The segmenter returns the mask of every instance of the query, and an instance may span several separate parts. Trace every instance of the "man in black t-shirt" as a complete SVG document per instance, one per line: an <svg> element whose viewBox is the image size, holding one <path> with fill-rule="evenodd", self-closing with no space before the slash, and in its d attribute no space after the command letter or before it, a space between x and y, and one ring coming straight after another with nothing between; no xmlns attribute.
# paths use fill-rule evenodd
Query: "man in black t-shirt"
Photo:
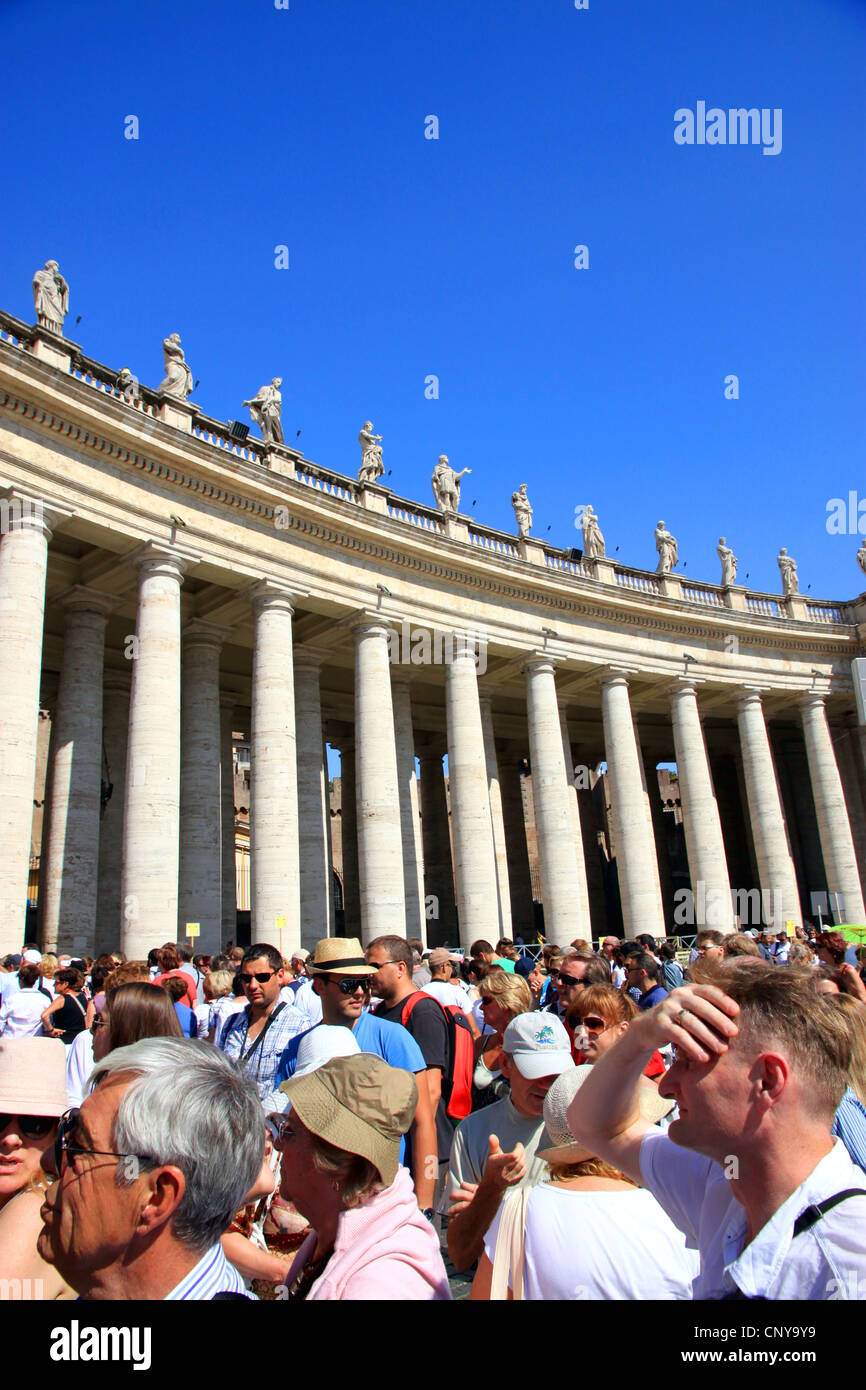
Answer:
<svg viewBox="0 0 866 1390"><path fill-rule="evenodd" d="M412 950L407 941L397 936L387 935L375 938L366 948L366 962L377 970L370 980L371 993L382 1001L376 1010L376 1016L390 1022L402 1023L406 1001L414 994L420 994L404 1025L419 1045L427 1066L426 1075L435 1116L439 1169L437 1196L444 1185L454 1128L447 1113L446 1102L442 1094L443 1077L449 1076L449 1029L447 1017L439 1002L417 990L412 982L413 966ZM406 1163L410 1166L411 1156L407 1154Z"/></svg>

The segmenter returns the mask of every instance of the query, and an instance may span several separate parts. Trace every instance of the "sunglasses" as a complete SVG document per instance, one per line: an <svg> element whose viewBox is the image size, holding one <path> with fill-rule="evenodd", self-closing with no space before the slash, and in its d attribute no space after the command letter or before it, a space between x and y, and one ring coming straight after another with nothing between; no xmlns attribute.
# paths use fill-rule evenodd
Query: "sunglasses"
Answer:
<svg viewBox="0 0 866 1390"><path fill-rule="evenodd" d="M559 977L560 983L567 987L583 986L587 982L583 979L579 979L570 975L566 975L560 972Z"/></svg>
<svg viewBox="0 0 866 1390"><path fill-rule="evenodd" d="M369 987L369 977L350 977L334 976L327 976L328 982L337 984L340 992L346 995L354 994L359 989L366 991Z"/></svg>
<svg viewBox="0 0 866 1390"><path fill-rule="evenodd" d="M254 982L261 984L265 983L273 977L276 972L271 971L266 973L257 973L251 974L244 972L240 972L240 978L244 987L248 986Z"/></svg>
<svg viewBox="0 0 866 1390"><path fill-rule="evenodd" d="M603 1019L595 1016L588 1016L583 1018L582 1023L583 1027L589 1032L603 1033L610 1026Z"/></svg>
<svg viewBox="0 0 866 1390"><path fill-rule="evenodd" d="M557 979L560 975L560 971L557 969L552 969L548 971L548 978L553 979Z"/></svg>
<svg viewBox="0 0 866 1390"><path fill-rule="evenodd" d="M7 1114L3 1113L0 1116L0 1133L12 1124L16 1124L22 1135L30 1139L45 1138L58 1123L58 1117Z"/></svg>
<svg viewBox="0 0 866 1390"><path fill-rule="evenodd" d="M275 1112L266 1117L266 1129L270 1133L275 1147L282 1147L294 1134L289 1119Z"/></svg>
<svg viewBox="0 0 866 1390"><path fill-rule="evenodd" d="M62 1176L64 1155L68 1155L72 1160L81 1155L109 1156L119 1160L134 1159L143 1162L148 1162L146 1156L96 1150L74 1143L70 1137L78 1122L80 1112L80 1108L72 1108L61 1117L53 1148L54 1165L58 1176Z"/></svg>

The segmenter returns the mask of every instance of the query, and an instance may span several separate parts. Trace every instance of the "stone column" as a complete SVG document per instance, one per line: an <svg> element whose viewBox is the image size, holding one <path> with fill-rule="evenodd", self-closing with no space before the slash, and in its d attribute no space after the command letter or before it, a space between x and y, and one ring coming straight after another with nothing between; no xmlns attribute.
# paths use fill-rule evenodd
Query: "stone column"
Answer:
<svg viewBox="0 0 866 1390"><path fill-rule="evenodd" d="M395 677L391 680L395 727L395 740L400 802L406 920L406 935L418 937L426 944L426 929L423 856L418 787L415 766L415 749L410 688L408 679Z"/></svg>
<svg viewBox="0 0 866 1390"><path fill-rule="evenodd" d="M457 910L461 944L467 948L478 938L498 939L499 916L496 865L479 697L474 641L455 632L452 658L445 668L445 691L453 852Z"/></svg>
<svg viewBox="0 0 866 1390"><path fill-rule="evenodd" d="M423 853L425 896L433 900L431 906L432 915L427 922L427 944L443 945L447 939L453 946L457 944L457 915L442 751L428 746L419 748L421 821Z"/></svg>
<svg viewBox="0 0 866 1390"><path fill-rule="evenodd" d="M59 695L53 742L53 761L46 847L42 920L43 950L82 956L93 952L97 911L102 751L102 691L106 622L116 602L107 595L78 586L62 601L66 617Z"/></svg>
<svg viewBox="0 0 866 1390"><path fill-rule="evenodd" d="M697 928L711 928L725 932L733 931L731 890L720 819L697 702L695 681L684 679L677 682L671 696L673 730L687 853Z"/></svg>
<svg viewBox="0 0 866 1390"><path fill-rule="evenodd" d="M566 775L567 793L570 812L571 830L576 866L577 896L572 906L572 912L578 924L577 935L584 935L590 942L592 938L592 926L587 875L583 849L583 843L571 736L569 732L566 709L562 704L559 708L561 733Z"/></svg>
<svg viewBox="0 0 866 1390"><path fill-rule="evenodd" d="M221 948L230 940L234 942L237 938L237 870L236 866L233 737L237 696L232 692L221 692L220 697L220 834L221 864L220 869L221 891Z"/></svg>
<svg viewBox="0 0 866 1390"><path fill-rule="evenodd" d="M322 764L324 769L325 825L325 840L327 859L328 893L328 915L327 936L336 936L336 895L332 837L331 832L332 815L331 802L331 782L329 770L328 743L323 727L322 750ZM322 709L323 726L326 717Z"/></svg>
<svg viewBox="0 0 866 1390"><path fill-rule="evenodd" d="M500 754L502 808L507 858L512 930L515 938L520 934L526 942L535 938L534 909L522 791L520 766L522 759L519 749L510 744L506 751Z"/></svg>
<svg viewBox="0 0 866 1390"><path fill-rule="evenodd" d="M104 673L102 714L103 738L106 766L105 775L111 788L111 795L100 812L96 928L93 952L95 956L116 950L119 946L121 927L121 874L123 835L123 814L130 699L130 677L127 673L110 670Z"/></svg>
<svg viewBox="0 0 866 1390"><path fill-rule="evenodd" d="M390 628L381 620L364 614L355 625L355 713L356 803L361 931L363 943L383 934L406 935L401 821L388 641Z"/></svg>
<svg viewBox="0 0 866 1390"><path fill-rule="evenodd" d="M348 735L341 738L340 744L341 764L341 847L343 882L344 936L360 939L361 927L355 768L356 758L354 737Z"/></svg>
<svg viewBox="0 0 866 1390"><path fill-rule="evenodd" d="M45 512L40 499L25 497L11 488L0 494L0 705L3 735L3 792L0 801L0 953L19 952L24 936L28 890L37 748L47 549L56 515Z"/></svg>
<svg viewBox="0 0 866 1390"><path fill-rule="evenodd" d="M626 939L634 939L638 934L647 932L658 938L666 935L654 841L649 820L641 763L636 740L628 692L628 682L623 674L611 674L601 682L604 736L611 795L611 808L616 846L616 861Z"/></svg>
<svg viewBox="0 0 866 1390"><path fill-rule="evenodd" d="M510 939L512 935L512 921L506 838L503 814L502 791L496 749L492 710L492 697L483 694L480 700L481 715L484 744L498 890L499 936Z"/></svg>
<svg viewBox="0 0 866 1390"><path fill-rule="evenodd" d="M299 825L301 946L312 951L318 941L329 934L332 906L331 878L329 868L329 806L327 765L324 753L320 684L321 653L299 647L295 649L294 679L297 740L298 821Z"/></svg>
<svg viewBox="0 0 866 1390"><path fill-rule="evenodd" d="M641 746L637 726L636 735L640 752L651 830L653 835L659 879L663 917L668 927L672 923L675 906L675 896L668 839L670 826L669 818L662 801L658 779L658 764L654 756Z"/></svg>
<svg viewBox="0 0 866 1390"><path fill-rule="evenodd" d="M738 698L738 721L748 804L763 900L765 923L770 917L774 926L792 920L799 925L802 921L796 878L787 838L781 803L760 694L755 691L746 691Z"/></svg>
<svg viewBox="0 0 866 1390"><path fill-rule="evenodd" d="M600 941L608 932L607 904L599 841L599 831L593 803L593 789L588 786L576 788L584 861L586 871L593 939ZM597 763L587 760L585 766L594 767Z"/></svg>
<svg viewBox="0 0 866 1390"><path fill-rule="evenodd" d="M149 543L135 562L139 571L137 619L133 654L128 743L124 795L121 950L131 959L144 959L150 949L177 938L180 796L180 722L181 620L180 589L190 558Z"/></svg>
<svg viewBox="0 0 866 1390"><path fill-rule="evenodd" d="M529 661L525 667L530 754L541 889L544 912L544 933L548 940L559 945L566 945L577 935L591 933L584 878L582 898L577 866L576 826L573 817L559 708L557 702L553 662L545 657Z"/></svg>
<svg viewBox="0 0 866 1390"><path fill-rule="evenodd" d="M860 924L866 922L866 915L850 823L826 714L823 696L809 694L800 700L800 709L829 894L841 894L843 911L839 920L846 923Z"/></svg>
<svg viewBox="0 0 866 1390"><path fill-rule="evenodd" d="M866 895L866 774L860 762L857 732L856 728L850 727L839 731L834 737L834 746L853 838L857 860L860 867L861 888Z"/></svg>
<svg viewBox="0 0 866 1390"><path fill-rule="evenodd" d="M294 610L293 597L288 590L264 580L252 590L255 622L251 706L250 831L250 858L252 942L273 944L286 956L300 945L300 914L297 763L294 694L292 618Z"/></svg>
<svg viewBox="0 0 866 1390"><path fill-rule="evenodd" d="M221 729L219 674L221 648L227 634L224 629L196 619L183 630L182 649L181 748L181 799L178 940L186 940L186 923L199 923L200 934L187 943L194 952L218 953L222 944Z"/></svg>

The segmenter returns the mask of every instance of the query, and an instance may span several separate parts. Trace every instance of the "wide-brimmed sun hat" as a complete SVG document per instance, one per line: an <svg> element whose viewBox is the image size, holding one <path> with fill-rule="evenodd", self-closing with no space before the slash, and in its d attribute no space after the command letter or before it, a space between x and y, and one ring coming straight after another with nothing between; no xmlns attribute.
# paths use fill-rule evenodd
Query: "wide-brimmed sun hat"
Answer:
<svg viewBox="0 0 866 1390"><path fill-rule="evenodd" d="M554 1142L550 1147L537 1151L537 1158L552 1164L564 1165L577 1163L597 1156L584 1144L576 1141L567 1121L567 1111L577 1093L594 1068L588 1064L581 1064L564 1073L551 1085L544 1102L544 1124L548 1137ZM640 1087L639 1102L641 1116L654 1124L668 1114L674 1108L674 1101L660 1096L652 1083Z"/></svg>
<svg viewBox="0 0 866 1390"><path fill-rule="evenodd" d="M66 1049L59 1039L34 1037L0 1039L0 1112L11 1114L60 1117L69 1107L66 1083Z"/></svg>
<svg viewBox="0 0 866 1390"><path fill-rule="evenodd" d="M307 959L306 966L308 972L314 974L318 973L341 974L349 976L371 975L376 973L376 968L367 964L361 942L356 938L345 938L331 937L320 940L316 945L313 955Z"/></svg>
<svg viewBox="0 0 866 1390"><path fill-rule="evenodd" d="M384 1185L389 1186L395 1181L399 1165L399 1143L414 1118L419 1088L412 1072L390 1066L379 1058L369 1054L332 1059L303 1077L295 1076L278 1088L289 1098L293 1112L311 1132L340 1150L366 1158L377 1169Z"/></svg>

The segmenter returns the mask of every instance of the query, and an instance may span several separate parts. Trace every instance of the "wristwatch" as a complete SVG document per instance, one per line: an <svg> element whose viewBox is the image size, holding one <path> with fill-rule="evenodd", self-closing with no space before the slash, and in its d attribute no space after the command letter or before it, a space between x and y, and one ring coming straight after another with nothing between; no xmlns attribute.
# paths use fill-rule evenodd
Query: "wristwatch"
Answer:
<svg viewBox="0 0 866 1390"><path fill-rule="evenodd" d="M436 1214L434 1209L431 1207L429 1208L423 1209L421 1213L428 1221L432 1222Z"/></svg>

